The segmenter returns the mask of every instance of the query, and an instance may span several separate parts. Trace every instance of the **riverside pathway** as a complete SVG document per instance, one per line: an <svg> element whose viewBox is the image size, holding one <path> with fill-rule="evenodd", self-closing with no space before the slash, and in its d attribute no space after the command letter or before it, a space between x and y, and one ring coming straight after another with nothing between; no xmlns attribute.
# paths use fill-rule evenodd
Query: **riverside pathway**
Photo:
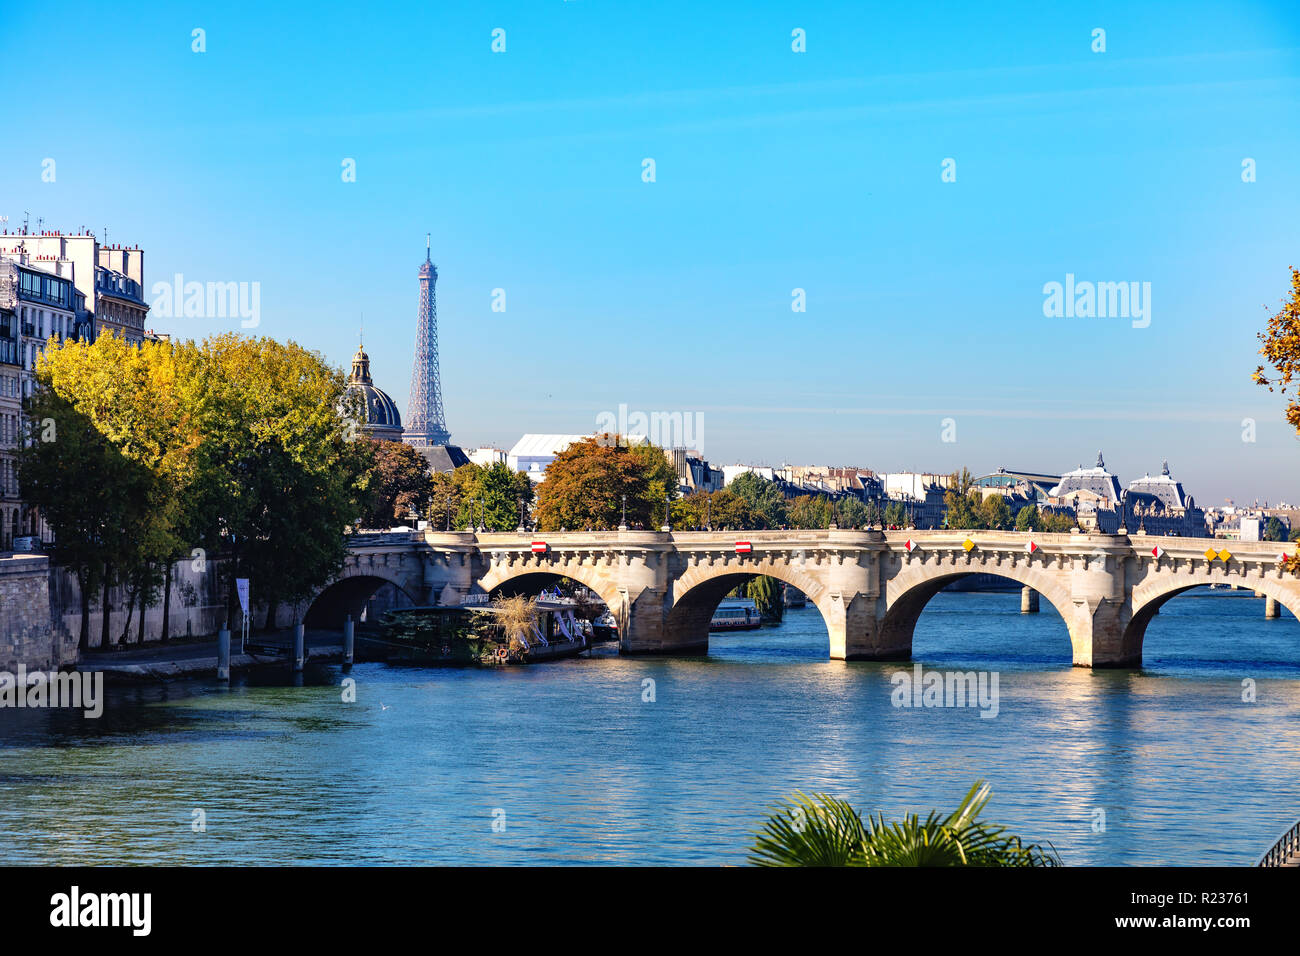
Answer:
<svg viewBox="0 0 1300 956"><path fill-rule="evenodd" d="M153 642L105 651L94 648L82 655L76 669L83 672L102 672L108 680L137 681L163 681L199 677L215 677L217 665L217 640L215 636L201 640L177 642ZM247 653L242 651L238 634L231 635L231 672L267 666L285 666L292 651L293 634L291 630L250 634L249 645L269 645L279 649L281 653ZM340 660L342 655L342 636L334 631L307 631L305 635L305 657L308 662Z"/></svg>

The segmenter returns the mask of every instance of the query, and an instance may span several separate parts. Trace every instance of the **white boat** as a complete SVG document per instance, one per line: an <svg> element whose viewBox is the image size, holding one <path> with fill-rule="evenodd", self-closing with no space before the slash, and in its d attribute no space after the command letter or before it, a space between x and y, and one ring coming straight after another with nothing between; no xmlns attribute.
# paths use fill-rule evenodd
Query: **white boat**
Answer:
<svg viewBox="0 0 1300 956"><path fill-rule="evenodd" d="M710 631L744 630L755 629L761 626L761 616L754 601L748 598L727 598L722 601L714 612L710 624Z"/></svg>

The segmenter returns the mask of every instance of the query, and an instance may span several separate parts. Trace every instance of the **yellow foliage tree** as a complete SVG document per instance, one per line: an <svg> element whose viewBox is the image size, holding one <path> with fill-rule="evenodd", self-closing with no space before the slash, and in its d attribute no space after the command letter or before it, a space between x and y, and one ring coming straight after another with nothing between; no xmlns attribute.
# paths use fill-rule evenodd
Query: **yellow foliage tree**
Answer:
<svg viewBox="0 0 1300 956"><path fill-rule="evenodd" d="M1259 365L1253 375L1253 381L1284 394L1300 381L1300 269L1291 267L1291 297L1283 300L1281 309L1269 319L1267 328L1258 335L1263 344L1260 351L1275 371L1266 373L1264 365ZM1293 390L1286 407L1285 419L1300 433L1300 396ZM1300 548L1298 553L1291 555L1286 564L1287 569L1300 576Z"/></svg>

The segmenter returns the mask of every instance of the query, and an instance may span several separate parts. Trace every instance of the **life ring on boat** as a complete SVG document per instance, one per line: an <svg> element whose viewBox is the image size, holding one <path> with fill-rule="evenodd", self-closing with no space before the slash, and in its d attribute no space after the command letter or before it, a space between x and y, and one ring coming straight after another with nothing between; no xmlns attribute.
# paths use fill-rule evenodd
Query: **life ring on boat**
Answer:
<svg viewBox="0 0 1300 956"><path fill-rule="evenodd" d="M508 648L504 647L497 647L496 654L497 659L504 662L508 659L509 653Z"/></svg>

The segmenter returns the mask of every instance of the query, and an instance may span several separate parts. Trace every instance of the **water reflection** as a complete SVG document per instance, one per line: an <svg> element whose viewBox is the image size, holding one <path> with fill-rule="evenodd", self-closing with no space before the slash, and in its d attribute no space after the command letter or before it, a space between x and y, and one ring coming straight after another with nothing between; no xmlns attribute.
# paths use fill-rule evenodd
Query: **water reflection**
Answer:
<svg viewBox="0 0 1300 956"><path fill-rule="evenodd" d="M1051 840L1069 863L1250 863L1300 812L1295 783L1300 773L1300 628L1293 619L1264 621L1260 601L1177 598L1152 622L1142 671L1073 669L1065 625L1046 603L1038 615L1019 615L1018 595L940 594L916 626L916 659L932 670L989 669L1000 672L1000 714L990 721L973 709L902 709L891 706L891 676L902 664L828 662L825 627L815 609L793 610L780 628L715 637L709 659L690 660L605 658L485 672L355 666L358 701L342 703L339 668L310 666L297 687L287 673L235 681L228 689L207 681L113 690L102 720L46 711L0 711L0 848L14 862L391 863L742 863L753 830L771 803L797 789L830 791L886 815L953 807L978 776L994 785L991 815L1031 840ZM1242 701L1242 679L1256 680L1258 700ZM195 808L206 813L206 832L191 828ZM642 701L644 679L654 679L655 702Z"/></svg>

